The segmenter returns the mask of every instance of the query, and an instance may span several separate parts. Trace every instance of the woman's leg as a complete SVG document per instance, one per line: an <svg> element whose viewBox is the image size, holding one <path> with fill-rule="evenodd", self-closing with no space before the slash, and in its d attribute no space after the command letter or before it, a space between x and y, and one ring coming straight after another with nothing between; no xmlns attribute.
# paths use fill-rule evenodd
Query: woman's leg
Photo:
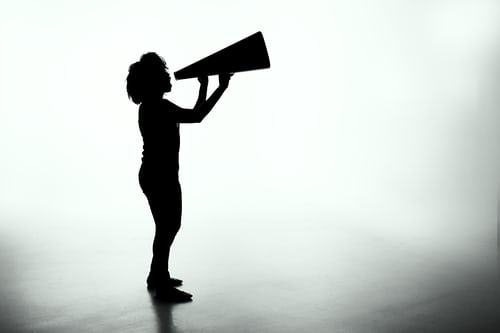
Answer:
<svg viewBox="0 0 500 333"><path fill-rule="evenodd" d="M182 198L180 185L178 180L172 181L162 181L162 177L148 177L141 167L139 180L142 188L148 200L155 224L155 235L153 243L153 258L151 264L151 270L147 279L148 289L156 290L156 297L161 300L165 300L171 302L184 302L191 301L192 295L183 291L173 288L182 284L182 280L171 279L169 271L169 265L170 249L174 239L181 225L182 205Z"/></svg>
<svg viewBox="0 0 500 333"><path fill-rule="evenodd" d="M165 275L169 278L169 259L171 246L179 229L181 224L182 206L181 191L179 182L168 184L162 184L161 188L154 189L147 194L148 200L155 223L155 234L153 244L153 258L151 264L151 272L155 274Z"/></svg>

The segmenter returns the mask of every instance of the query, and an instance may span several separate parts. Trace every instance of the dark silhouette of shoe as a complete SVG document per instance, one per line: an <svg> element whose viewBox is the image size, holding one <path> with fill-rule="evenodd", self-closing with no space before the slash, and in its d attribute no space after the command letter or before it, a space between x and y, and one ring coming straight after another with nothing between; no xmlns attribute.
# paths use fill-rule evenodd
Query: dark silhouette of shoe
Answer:
<svg viewBox="0 0 500 333"><path fill-rule="evenodd" d="M164 284L167 286L173 287L177 287L183 285L183 281L179 279L173 278L172 279L169 275L161 274L150 273L147 279L147 289L150 290L155 290Z"/></svg>
<svg viewBox="0 0 500 333"><path fill-rule="evenodd" d="M168 281L169 284L174 287L182 286L183 282L182 280L174 278L170 278Z"/></svg>
<svg viewBox="0 0 500 333"><path fill-rule="evenodd" d="M160 301L164 302L181 303L188 302L192 301L192 295L188 293L178 289L174 287L164 286L166 287L161 287L156 290L156 294L155 297Z"/></svg>

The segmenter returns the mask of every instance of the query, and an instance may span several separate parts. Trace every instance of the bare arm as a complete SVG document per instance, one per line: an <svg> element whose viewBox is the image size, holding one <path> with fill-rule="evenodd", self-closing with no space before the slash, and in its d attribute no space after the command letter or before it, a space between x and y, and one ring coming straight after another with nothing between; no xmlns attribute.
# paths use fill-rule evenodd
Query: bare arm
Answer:
<svg viewBox="0 0 500 333"><path fill-rule="evenodd" d="M194 107L195 109L200 106L201 106L202 102L203 104L206 100L207 91L208 85L208 77L206 76L202 77L199 77L198 80L200 82L200 86L198 98Z"/></svg>
<svg viewBox="0 0 500 333"><path fill-rule="evenodd" d="M206 95L208 79L205 82L204 78L200 78L200 89L198 98L194 108L192 109L186 109L179 107L172 103L173 108L169 113L169 117L176 122L181 123L200 123L213 108L228 87L231 74L219 74L219 86L211 95L207 100Z"/></svg>

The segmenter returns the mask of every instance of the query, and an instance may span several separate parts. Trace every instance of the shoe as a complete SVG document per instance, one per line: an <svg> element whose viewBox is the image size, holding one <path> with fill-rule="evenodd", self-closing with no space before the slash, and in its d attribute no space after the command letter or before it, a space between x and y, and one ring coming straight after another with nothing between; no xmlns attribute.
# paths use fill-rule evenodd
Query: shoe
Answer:
<svg viewBox="0 0 500 333"><path fill-rule="evenodd" d="M175 287L182 286L183 282L182 280L174 278L171 278L168 280L168 284L171 284L169 285Z"/></svg>
<svg viewBox="0 0 500 333"><path fill-rule="evenodd" d="M168 275L162 274L158 274L150 273L147 279L147 289L150 290L154 290L158 288L158 287L166 282L167 286L176 287L183 285L183 281L179 279L173 278L172 278L167 274Z"/></svg>
<svg viewBox="0 0 500 333"><path fill-rule="evenodd" d="M188 293L175 288L170 286L170 287L166 286L168 287L161 287L157 289L155 297L160 301L166 302L179 303L189 302L192 301L192 295Z"/></svg>

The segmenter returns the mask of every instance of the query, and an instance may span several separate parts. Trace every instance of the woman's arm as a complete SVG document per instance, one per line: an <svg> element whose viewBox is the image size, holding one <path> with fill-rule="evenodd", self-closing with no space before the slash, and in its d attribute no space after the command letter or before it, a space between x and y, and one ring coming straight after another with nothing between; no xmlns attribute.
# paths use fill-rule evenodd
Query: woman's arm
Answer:
<svg viewBox="0 0 500 333"><path fill-rule="evenodd" d="M185 109L171 103L172 108L169 111L169 118L178 123L200 123L213 108L227 88L230 80L231 74L219 74L219 85L209 98L205 100L206 96L207 85L202 77L199 79L200 83L200 90L197 102L193 109Z"/></svg>
<svg viewBox="0 0 500 333"><path fill-rule="evenodd" d="M208 86L208 77L206 76L202 76L204 77L199 77L198 80L200 82L200 86L198 98L194 107L195 108L199 107L202 103L206 101L207 90Z"/></svg>

